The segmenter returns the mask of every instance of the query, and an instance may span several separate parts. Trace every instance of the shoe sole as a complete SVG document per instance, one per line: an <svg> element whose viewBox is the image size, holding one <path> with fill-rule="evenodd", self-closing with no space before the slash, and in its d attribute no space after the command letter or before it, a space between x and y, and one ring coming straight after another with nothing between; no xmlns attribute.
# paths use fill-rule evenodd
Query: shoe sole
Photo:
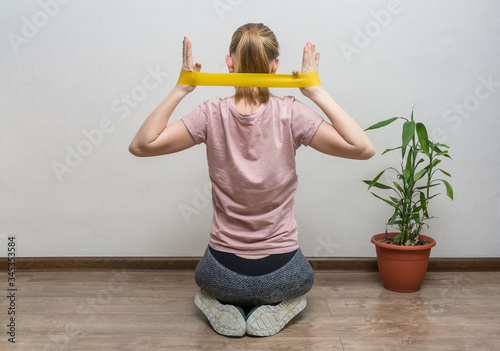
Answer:
<svg viewBox="0 0 500 351"><path fill-rule="evenodd" d="M218 333L225 336L241 337L245 335L246 331L246 322L242 315L235 306L222 304L216 299L200 290L195 297L195 304L207 317L213 329Z"/></svg>
<svg viewBox="0 0 500 351"><path fill-rule="evenodd" d="M284 328L286 324L306 307L307 303L305 296L304 295L284 301L276 306L265 305L258 308L247 318L247 334L255 336L270 336L276 334Z"/></svg>

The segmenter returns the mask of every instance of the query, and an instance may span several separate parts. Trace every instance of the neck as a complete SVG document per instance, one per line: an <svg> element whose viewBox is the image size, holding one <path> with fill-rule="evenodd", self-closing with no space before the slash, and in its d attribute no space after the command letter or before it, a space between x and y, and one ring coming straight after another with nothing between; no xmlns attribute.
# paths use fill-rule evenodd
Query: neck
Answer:
<svg viewBox="0 0 500 351"><path fill-rule="evenodd" d="M242 99L237 102L235 102L235 105L240 112L244 114L250 114L254 112L260 107L261 103L252 103L244 99Z"/></svg>

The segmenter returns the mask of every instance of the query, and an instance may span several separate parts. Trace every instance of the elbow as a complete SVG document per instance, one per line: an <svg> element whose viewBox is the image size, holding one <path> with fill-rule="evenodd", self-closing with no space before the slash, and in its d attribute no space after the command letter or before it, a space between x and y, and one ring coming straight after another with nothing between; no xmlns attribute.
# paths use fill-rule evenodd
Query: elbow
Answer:
<svg viewBox="0 0 500 351"><path fill-rule="evenodd" d="M137 157L143 157L147 156L142 149L133 143L131 143L128 149L131 154Z"/></svg>
<svg viewBox="0 0 500 351"><path fill-rule="evenodd" d="M354 150L352 159L353 158L359 160L367 160L371 158L375 155L376 151L374 146L370 141L370 143L362 145L358 145L360 146Z"/></svg>
<svg viewBox="0 0 500 351"><path fill-rule="evenodd" d="M367 160L371 158L376 154L376 150L374 146L370 143L371 144L364 148L360 154L360 160Z"/></svg>

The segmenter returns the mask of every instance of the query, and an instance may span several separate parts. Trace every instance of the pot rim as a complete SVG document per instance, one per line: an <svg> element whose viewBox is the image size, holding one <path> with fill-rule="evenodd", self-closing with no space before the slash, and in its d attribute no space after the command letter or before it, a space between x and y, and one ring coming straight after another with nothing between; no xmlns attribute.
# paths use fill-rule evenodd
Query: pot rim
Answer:
<svg viewBox="0 0 500 351"><path fill-rule="evenodd" d="M371 242L376 246L381 247L389 249L398 250L412 251L425 250L432 248L436 245L436 241L432 238L428 236L424 235L420 235L420 237L428 242L428 244L416 246L406 246L394 245L378 242L377 240L385 237L385 233L377 234L371 237ZM390 233L386 233L390 236L392 235L394 236L400 233L396 232L392 232Z"/></svg>

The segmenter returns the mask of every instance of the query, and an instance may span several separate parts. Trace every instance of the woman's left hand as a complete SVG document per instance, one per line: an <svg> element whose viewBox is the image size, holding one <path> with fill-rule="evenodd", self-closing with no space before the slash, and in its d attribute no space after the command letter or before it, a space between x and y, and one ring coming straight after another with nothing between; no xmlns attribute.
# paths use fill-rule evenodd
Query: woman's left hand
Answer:
<svg viewBox="0 0 500 351"><path fill-rule="evenodd" d="M319 65L320 53L315 53L315 45L308 41L305 47L304 46L303 54L302 67L300 73L318 72ZM308 87L300 88L300 91L307 97L311 97L321 86L314 86ZM294 70L291 74L295 75L299 74L299 70Z"/></svg>
<svg viewBox="0 0 500 351"><path fill-rule="evenodd" d="M201 63L197 62L196 64L193 64L192 52L191 43L187 37L184 37L183 44L183 58L182 69L188 71L196 72L200 72L201 68ZM192 92L197 86L193 86L183 85L178 84L179 88L188 93Z"/></svg>

